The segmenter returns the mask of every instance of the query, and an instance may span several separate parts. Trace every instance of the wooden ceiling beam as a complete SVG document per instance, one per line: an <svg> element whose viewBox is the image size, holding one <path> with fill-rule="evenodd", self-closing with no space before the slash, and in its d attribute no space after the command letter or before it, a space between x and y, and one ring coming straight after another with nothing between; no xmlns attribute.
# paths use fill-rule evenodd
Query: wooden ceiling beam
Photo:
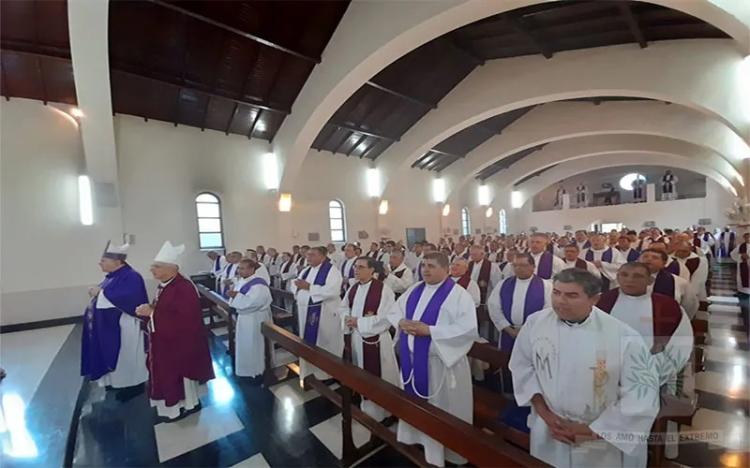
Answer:
<svg viewBox="0 0 750 468"><path fill-rule="evenodd" d="M202 15L168 2L161 0L146 0L152 3L190 17L197 20L250 40L263 45L303 60L317 64L321 62L321 57L312 57L307 55L275 43L271 41L231 26L209 17Z"/></svg>
<svg viewBox="0 0 750 468"><path fill-rule="evenodd" d="M407 101L426 108L433 109L437 109L437 104L427 102L402 93L372 81L367 81L366 84L376 89L380 90L389 94L400 98Z"/></svg>
<svg viewBox="0 0 750 468"><path fill-rule="evenodd" d="M350 125L343 123L331 122L329 121L328 123L333 126L337 127L341 129L377 138L382 140L395 141L399 141L399 138L389 136L369 130L362 129L356 126Z"/></svg>
<svg viewBox="0 0 750 468"><path fill-rule="evenodd" d="M514 16L509 16L507 20L509 26L519 34L522 36L547 59L551 59L554 55L552 49L539 35L532 32L527 22L523 18Z"/></svg>
<svg viewBox="0 0 750 468"><path fill-rule="evenodd" d="M110 68L112 72L133 76L157 83L178 88L184 90L201 93L213 98L222 99L271 112L287 115L291 113L289 109L263 102L258 97L257 101L239 98L216 90L212 90L205 86L185 79L175 78L161 78L148 75L145 71L133 68L117 62ZM53 47L42 46L34 50L27 44L13 43L13 41L1 41L0 48L5 51L49 58L70 62L70 51Z"/></svg>
<svg viewBox="0 0 750 468"><path fill-rule="evenodd" d="M620 2L617 5L619 9L620 13L627 24L634 38L641 48L646 48L648 44L635 16L629 4Z"/></svg>

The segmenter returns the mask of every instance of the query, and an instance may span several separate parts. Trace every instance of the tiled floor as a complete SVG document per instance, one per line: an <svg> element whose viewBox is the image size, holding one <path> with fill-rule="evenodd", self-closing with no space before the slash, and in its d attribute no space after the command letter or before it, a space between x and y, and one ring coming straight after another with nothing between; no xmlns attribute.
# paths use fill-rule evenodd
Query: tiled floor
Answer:
<svg viewBox="0 0 750 468"><path fill-rule="evenodd" d="M337 466L341 455L341 416L333 404L313 391L302 391L297 379L291 376L269 388L233 376L231 362L226 352L226 327L218 327L207 333L213 355L216 378L208 384L201 411L177 423L155 424L154 412L144 394L122 404L101 388L90 384L80 395L82 407L77 429L72 464L76 466L230 466L249 467L290 466ZM2 466L61 466L73 406L81 384L78 374L80 327L69 326L0 336L3 365L10 375L1 385L4 423L0 430L3 453ZM749 450L750 424L750 357L748 353L747 302L733 296L733 272L725 268L715 271L714 280L722 289L713 289L710 308L699 315L708 321L709 332L704 349L707 370L695 376L695 386L700 407L691 425L680 428L683 435L706 434L714 436L709 444L698 442L683 445L675 462L690 466L740 466ZM393 449L387 448L374 453L358 466L410 466ZM358 445L370 440L368 431L355 423L354 438ZM295 358L284 350L276 350L274 360L278 366ZM28 342L35 342L35 353L28 353Z"/></svg>

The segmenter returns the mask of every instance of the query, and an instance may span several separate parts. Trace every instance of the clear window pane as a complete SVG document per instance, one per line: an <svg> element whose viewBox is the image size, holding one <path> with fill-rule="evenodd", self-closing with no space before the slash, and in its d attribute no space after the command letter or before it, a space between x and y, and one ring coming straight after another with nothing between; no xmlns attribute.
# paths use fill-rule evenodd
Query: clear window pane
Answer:
<svg viewBox="0 0 750 468"><path fill-rule="evenodd" d="M339 208L330 208L329 211L329 217L332 218L342 218L342 210Z"/></svg>
<svg viewBox="0 0 750 468"><path fill-rule="evenodd" d="M332 230L343 230L343 221L340 219L331 219L330 222L330 226Z"/></svg>
<svg viewBox="0 0 750 468"><path fill-rule="evenodd" d="M220 219L216 218L199 218L198 220L199 232L221 232L221 224Z"/></svg>
<svg viewBox="0 0 750 468"><path fill-rule="evenodd" d="M344 241L344 237L343 232L342 230L332 230L331 233L331 237L333 242L342 242Z"/></svg>
<svg viewBox="0 0 750 468"><path fill-rule="evenodd" d="M213 248L222 248L222 237L220 233L199 233L200 249Z"/></svg>
<svg viewBox="0 0 750 468"><path fill-rule="evenodd" d="M195 201L198 202L217 203L218 205L219 201L218 198L212 194L204 193L197 196Z"/></svg>
<svg viewBox="0 0 750 468"><path fill-rule="evenodd" d="M210 218L220 218L220 212L219 205L217 204L200 203L196 203L198 217L201 218L207 217Z"/></svg>
<svg viewBox="0 0 750 468"><path fill-rule="evenodd" d="M329 202L329 208L342 208L341 204L337 201L334 200Z"/></svg>

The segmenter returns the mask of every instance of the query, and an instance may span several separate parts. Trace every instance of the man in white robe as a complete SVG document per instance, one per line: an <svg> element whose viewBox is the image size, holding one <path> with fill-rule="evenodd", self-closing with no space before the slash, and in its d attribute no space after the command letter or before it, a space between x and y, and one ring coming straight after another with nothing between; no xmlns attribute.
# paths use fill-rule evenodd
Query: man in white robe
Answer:
<svg viewBox="0 0 750 468"><path fill-rule="evenodd" d="M433 252L423 256L422 267L424 279L408 289L393 306L387 318L391 325L397 327L399 334L401 379L407 392L425 399L431 404L471 424L473 419L473 400L471 374L467 354L478 336L475 306L469 294L448 278L448 259L443 253ZM399 421L397 440L405 444L419 444L424 447L426 462L438 466L443 466L445 460L457 464L466 463L464 459L404 421ZM427 383L421 377L427 374Z"/></svg>
<svg viewBox="0 0 750 468"><path fill-rule="evenodd" d="M327 249L323 247L317 247L307 250L307 261L310 265L301 271L298 277L293 283L293 292L297 300L299 331L302 338L309 344L320 347L337 356L341 356L343 348L342 322L340 316L340 288L342 280L340 273L330 262L327 257ZM300 378L304 379L307 375L313 374L320 380L331 379L328 374L310 365L300 358Z"/></svg>
<svg viewBox="0 0 750 468"><path fill-rule="evenodd" d="M266 263L261 262L258 253L252 249L248 249L245 258L249 259L259 264L255 271L255 275L265 280L269 285L271 282L271 277L270 272L266 264L270 258L266 253L263 254L266 259Z"/></svg>
<svg viewBox="0 0 750 468"><path fill-rule="evenodd" d="M341 314L344 318L345 332L351 332L352 360L357 366L394 385L400 386L398 366L395 357L392 339L389 330L391 325L386 316L395 302L394 294L386 284L374 278L375 260L369 257L359 257L356 261L356 270L357 282L348 292L341 302ZM391 415L385 409L364 398L360 409L380 422Z"/></svg>
<svg viewBox="0 0 750 468"><path fill-rule="evenodd" d="M669 257L664 251L650 248L643 251L639 258L639 262L646 264L649 268L652 274L653 282L649 287L650 292L660 293L673 298L681 305L692 321L695 316L699 307L698 297L696 293L693 289L689 281L668 271L666 267Z"/></svg>
<svg viewBox="0 0 750 468"><path fill-rule="evenodd" d="M422 258L423 252L423 242L415 242L411 251L406 254L405 262L412 271L416 278L416 271L419 267Z"/></svg>
<svg viewBox="0 0 750 468"><path fill-rule="evenodd" d="M264 338L261 332L261 324L265 321L271 320L271 308L272 298L268 283L255 273L260 264L250 259L243 259L239 266L239 277L232 290L228 294L230 298L229 305L237 311L237 317L235 335L235 374L240 377L249 377L254 378L262 375L265 368L265 356L266 352Z"/></svg>
<svg viewBox="0 0 750 468"><path fill-rule="evenodd" d="M750 232L743 234L743 241L731 251L731 257L737 264L737 271L736 275L737 287L738 292L746 295L750 294L750 259L748 249L750 246Z"/></svg>
<svg viewBox="0 0 750 468"><path fill-rule="evenodd" d="M488 298L488 309L490 318L500 334L499 348L504 351L512 351L513 342L524 324L532 314L549 307L552 289L552 283L535 276L533 272L534 268L532 259L529 253L516 253L512 263L514 275L501 281L493 290ZM529 287L535 282L539 282L540 288ZM528 296L530 290L538 296L530 298ZM513 285L505 284L510 281L513 281ZM506 292L503 285L510 289ZM509 306L510 310L504 310Z"/></svg>
<svg viewBox="0 0 750 468"><path fill-rule="evenodd" d="M564 249L564 255L563 260L565 261L566 269L571 268L577 268L589 271L591 273L596 277L601 278L601 274L598 268L592 263L580 257L580 251L577 243L574 242L567 245Z"/></svg>
<svg viewBox="0 0 750 468"><path fill-rule="evenodd" d="M344 258L344 254L342 250L337 249L334 243L328 243L326 247L328 252L328 257L335 267L340 268L342 262Z"/></svg>
<svg viewBox="0 0 750 468"><path fill-rule="evenodd" d="M465 259L461 257L455 257L449 267L449 272L451 279L465 289L470 295L477 308L481 303L481 298L480 289L477 283L471 277L468 273L469 262Z"/></svg>
<svg viewBox="0 0 750 468"><path fill-rule="evenodd" d="M468 266L471 278L479 287L481 295L482 304L486 303L486 297L489 291L491 291L499 284L502 279L502 274L496 264L491 262L486 256L484 249L478 245L473 245L470 249L470 262Z"/></svg>
<svg viewBox="0 0 750 468"><path fill-rule="evenodd" d="M542 233L533 233L528 241L529 251L533 258L535 263L534 274L544 279L550 279L555 275L563 270L565 266L564 261L559 257L549 252L547 248L549 241L549 235Z"/></svg>
<svg viewBox="0 0 750 468"><path fill-rule="evenodd" d="M344 257L338 267L342 276L341 295L343 296L351 285L355 284L357 281L355 277L355 261L357 257L354 244L347 244L344 249Z"/></svg>
<svg viewBox="0 0 750 468"><path fill-rule="evenodd" d="M692 369L688 364L694 345L693 329L689 317L674 299L657 293L649 294L648 287L654 281L646 264L633 262L622 265L618 273L618 281L620 287L603 294L598 303L599 308L630 326L642 336L654 359L660 379L659 384L665 393L671 395L681 394L690 396L694 395L694 378ZM668 434L666 449L666 457L673 458L677 456L677 444L669 442L678 439L678 429L676 423L669 421L667 425ZM678 390L678 376L681 372L681 381Z"/></svg>
<svg viewBox="0 0 750 468"><path fill-rule="evenodd" d="M600 234L596 234L591 237L591 247L584 253L583 258L587 261L592 262L600 271L604 291L617 287L616 276L620 265L624 263L614 247L608 247L605 242L605 237Z"/></svg>
<svg viewBox="0 0 750 468"><path fill-rule="evenodd" d="M211 262L211 267L210 271L214 276L214 278L218 278L221 273L225 267L227 261L225 256L216 251L210 251L206 254Z"/></svg>
<svg viewBox="0 0 750 468"><path fill-rule="evenodd" d="M552 307L533 314L518 335L509 365L512 373L516 401L521 406L532 406L530 418L530 454L556 467L646 467L646 442L659 407L658 374L651 355L642 338L629 326L595 307L601 291L601 281L587 271L568 269L557 275L553 283Z"/></svg>
<svg viewBox="0 0 750 468"><path fill-rule="evenodd" d="M218 277L219 292L225 294L232 288L232 283L237 275L239 263L242 258L241 252L237 251L233 251L226 255L227 262L224 268Z"/></svg>
<svg viewBox="0 0 750 468"><path fill-rule="evenodd" d="M707 292L706 287L709 270L709 263L707 257L696 254L692 250L692 244L683 240L679 240L669 245L673 251L671 256L672 262L667 266L667 270L677 275L690 282L692 290L696 293L698 302L707 300Z"/></svg>
<svg viewBox="0 0 750 468"><path fill-rule="evenodd" d="M412 271L405 263L404 255L401 250L395 250L390 254L389 261L389 265L388 274L384 281L397 297L404 293L408 287L414 283L414 279Z"/></svg>
<svg viewBox="0 0 750 468"><path fill-rule="evenodd" d="M586 231L582 230L575 231L575 241L579 248L579 251L583 253L587 249L591 247L591 243L589 239Z"/></svg>
<svg viewBox="0 0 750 468"><path fill-rule="evenodd" d="M143 383L148 379L142 322L135 314L136 307L148 301L144 279L126 261L129 244L118 246L108 243L99 262L100 269L107 274L103 282L89 290L91 300L84 316L84 329L82 340L81 374L105 387L116 391L117 401L126 401L144 391Z"/></svg>

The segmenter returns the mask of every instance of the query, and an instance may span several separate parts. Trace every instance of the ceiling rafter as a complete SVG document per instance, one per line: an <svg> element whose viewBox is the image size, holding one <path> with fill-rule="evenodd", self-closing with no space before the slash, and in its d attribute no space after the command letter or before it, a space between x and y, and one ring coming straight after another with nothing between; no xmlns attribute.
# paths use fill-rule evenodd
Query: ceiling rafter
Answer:
<svg viewBox="0 0 750 468"><path fill-rule="evenodd" d="M288 48L253 34L246 32L204 15L199 14L187 9L171 3L161 0L146 0L152 3L169 9L224 30L263 45L303 60L317 64L321 62L321 57L313 57Z"/></svg>
<svg viewBox="0 0 750 468"><path fill-rule="evenodd" d="M437 108L437 104L424 101L402 93L372 81L367 81L366 84L372 87L415 104L426 108L435 109Z"/></svg>
<svg viewBox="0 0 750 468"><path fill-rule="evenodd" d="M637 19L629 4L623 3L618 3L617 6L621 14L628 26L634 38L641 48L646 48L648 45L643 32L640 27Z"/></svg>
<svg viewBox="0 0 750 468"><path fill-rule="evenodd" d="M329 124L340 129L358 133L383 140L394 141L399 141L399 137L394 137L382 134L375 131L360 128L356 126L343 123L329 122Z"/></svg>
<svg viewBox="0 0 750 468"><path fill-rule="evenodd" d="M532 31L527 21L519 16L514 15L507 18L507 25L522 36L547 59L551 59L554 55L552 47L537 33Z"/></svg>

